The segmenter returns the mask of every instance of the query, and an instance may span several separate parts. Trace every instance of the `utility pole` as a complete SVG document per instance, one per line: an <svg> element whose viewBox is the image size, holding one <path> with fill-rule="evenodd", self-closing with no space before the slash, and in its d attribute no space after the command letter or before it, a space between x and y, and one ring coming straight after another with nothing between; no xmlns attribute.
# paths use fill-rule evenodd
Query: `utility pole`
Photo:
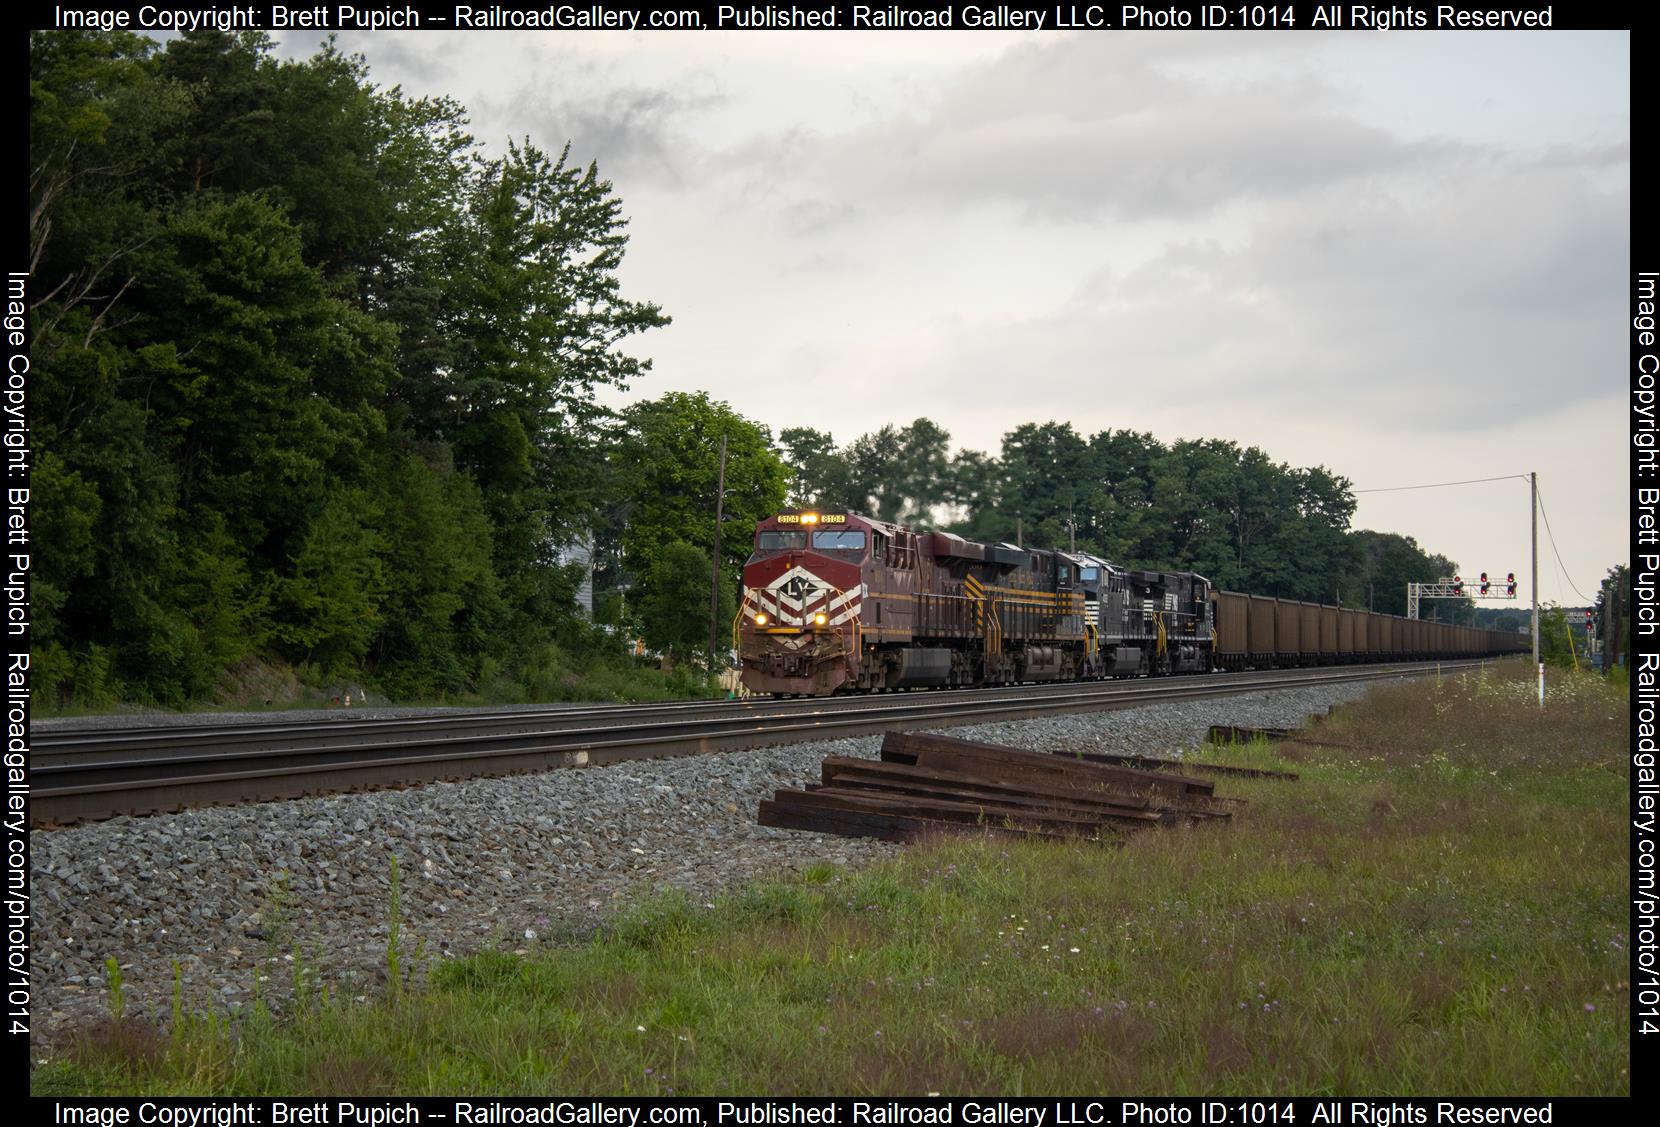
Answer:
<svg viewBox="0 0 1660 1127"><path fill-rule="evenodd" d="M720 445L711 588L711 602L709 636L710 670L714 671L716 662L719 619L718 599L721 567L721 541L725 487L724 479L727 445L727 438L723 433Z"/></svg>
<svg viewBox="0 0 1660 1127"><path fill-rule="evenodd" d="M1606 622L1605 626L1604 663L1605 672L1609 667L1609 661L1618 662L1623 655L1623 637L1622 633L1624 608L1618 572L1606 589L1608 593L1604 601Z"/></svg>
<svg viewBox="0 0 1660 1127"><path fill-rule="evenodd" d="M1532 659L1537 666L1540 661L1537 533L1538 523L1537 472L1530 472L1531 514L1532 612Z"/></svg>
<svg viewBox="0 0 1660 1127"><path fill-rule="evenodd" d="M1541 709L1545 704L1545 671L1540 655L1537 530L1538 522L1537 472L1530 472L1531 512L1532 599L1532 658L1537 670L1538 682L1538 704Z"/></svg>

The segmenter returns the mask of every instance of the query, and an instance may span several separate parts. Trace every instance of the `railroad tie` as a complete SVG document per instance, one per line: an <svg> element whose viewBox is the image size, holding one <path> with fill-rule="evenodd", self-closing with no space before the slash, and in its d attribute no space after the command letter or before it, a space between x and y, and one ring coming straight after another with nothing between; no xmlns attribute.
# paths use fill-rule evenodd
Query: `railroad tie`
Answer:
<svg viewBox="0 0 1660 1127"><path fill-rule="evenodd" d="M758 815L761 825L905 842L940 834L986 833L1026 838L1112 842L1135 830L1229 820L1243 800L1214 794L1215 782L1168 770L1151 770L1105 761L1110 757L1051 754L931 734L888 731L879 761L830 755L821 763L821 780L802 789L786 788L760 803Z"/></svg>

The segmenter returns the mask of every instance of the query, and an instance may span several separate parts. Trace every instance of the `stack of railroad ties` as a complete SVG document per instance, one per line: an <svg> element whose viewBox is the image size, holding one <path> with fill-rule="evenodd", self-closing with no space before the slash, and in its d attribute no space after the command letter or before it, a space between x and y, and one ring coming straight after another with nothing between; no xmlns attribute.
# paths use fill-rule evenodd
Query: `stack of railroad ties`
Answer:
<svg viewBox="0 0 1660 1127"><path fill-rule="evenodd" d="M1186 767L1225 774L1296 779L1289 773L1119 755L1036 752L930 734L889 731L884 738L880 760L831 756L822 763L822 782L804 790L782 789L759 804L761 825L903 842L944 833L989 833L1021 837L1112 840L1131 830L1229 819L1244 800L1214 795L1213 781L1152 767Z"/></svg>

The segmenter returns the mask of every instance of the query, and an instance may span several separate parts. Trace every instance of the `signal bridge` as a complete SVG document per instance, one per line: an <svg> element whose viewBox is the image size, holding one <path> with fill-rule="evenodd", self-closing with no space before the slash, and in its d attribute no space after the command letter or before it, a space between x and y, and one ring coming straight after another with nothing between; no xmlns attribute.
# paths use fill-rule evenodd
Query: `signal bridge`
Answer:
<svg viewBox="0 0 1660 1127"><path fill-rule="evenodd" d="M1503 584L1489 580L1488 573L1482 571L1478 581L1467 583L1459 576L1438 579L1432 582L1409 582L1407 596L1408 618L1414 620L1419 618L1419 599L1448 598L1516 599L1517 589L1515 572L1509 572Z"/></svg>

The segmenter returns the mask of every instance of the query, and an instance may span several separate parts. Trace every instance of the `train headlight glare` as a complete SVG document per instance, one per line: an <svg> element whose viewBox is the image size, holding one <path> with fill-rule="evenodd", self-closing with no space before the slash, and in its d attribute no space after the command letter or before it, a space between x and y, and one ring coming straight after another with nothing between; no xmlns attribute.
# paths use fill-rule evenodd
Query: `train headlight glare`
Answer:
<svg viewBox="0 0 1660 1127"><path fill-rule="evenodd" d="M755 616L755 622L757 626L764 626L768 621L768 616L764 613L757 613Z"/></svg>
<svg viewBox="0 0 1660 1127"><path fill-rule="evenodd" d="M827 624L827 615L821 612L816 614L814 618L815 623L821 626Z"/></svg>

